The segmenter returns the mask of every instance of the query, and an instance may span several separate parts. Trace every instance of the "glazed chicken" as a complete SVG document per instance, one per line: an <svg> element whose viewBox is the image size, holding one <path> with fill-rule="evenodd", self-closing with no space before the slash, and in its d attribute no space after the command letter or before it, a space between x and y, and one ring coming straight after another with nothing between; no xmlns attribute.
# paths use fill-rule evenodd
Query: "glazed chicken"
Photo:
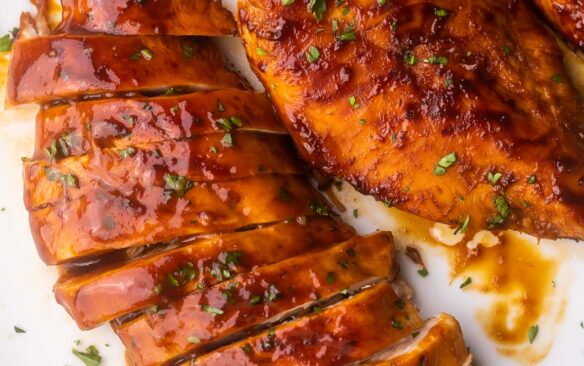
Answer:
<svg viewBox="0 0 584 366"><path fill-rule="evenodd" d="M304 160L325 173L348 181L360 191L396 207L431 220L458 226L455 232L514 229L542 238L584 238L584 111L564 70L560 49L526 0L457 0L418 1L414 0L380 1L372 0L316 1L240 0L237 19L249 60L271 96L274 104Z"/></svg>
<svg viewBox="0 0 584 366"><path fill-rule="evenodd" d="M122 35L153 35L202 36L217 36L235 33L235 23L231 14L216 1L169 0L165 1L119 0L114 1L92 0L34 0L38 10L37 23L45 24L46 31L56 33L104 33Z"/></svg>
<svg viewBox="0 0 584 366"><path fill-rule="evenodd" d="M61 3L38 1L39 16L23 15L21 37L14 43L6 103L10 106L33 102L42 103L36 122L35 152L24 163L24 203L29 213L31 232L42 260L59 266L59 277L53 292L81 329L90 329L109 321L124 344L134 366L188 364L339 364L367 359L404 339L424 324L399 281L392 233L380 232L363 237L336 217L321 195L314 190L286 132L274 114L267 95L246 90L247 83L226 68L218 49L206 38L184 36L230 34L235 23L215 1L119 1L114 9L107 1L65 0ZM427 356L457 366L471 356L465 348L454 360L448 351L464 344L459 326L455 325L422 347ZM292 356L277 356L280 347L297 350ZM317 342L326 342L328 352L316 354ZM62 6L57 18L50 15Z"/></svg>
<svg viewBox="0 0 584 366"><path fill-rule="evenodd" d="M550 23L555 30L556 30L577 49L584 51L584 2L581 0L533 0L541 12Z"/></svg>

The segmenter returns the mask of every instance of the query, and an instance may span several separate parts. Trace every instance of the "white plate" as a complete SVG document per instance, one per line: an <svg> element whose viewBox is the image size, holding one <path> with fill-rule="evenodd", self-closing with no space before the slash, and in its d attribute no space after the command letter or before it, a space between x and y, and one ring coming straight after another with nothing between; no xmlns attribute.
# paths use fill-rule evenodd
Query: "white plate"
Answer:
<svg viewBox="0 0 584 366"><path fill-rule="evenodd" d="M539 324L539 333L534 343L529 346L526 331L520 344L501 350L502 344L492 341L481 325L493 319L491 304L497 297L495 292L489 291L485 294L477 290L481 284L480 273L471 275L474 283L462 290L458 287L466 275L450 280L447 257L443 248L422 243L419 220L404 218L393 210L388 210L371 198L363 197L344 184L342 191L336 193L347 208L342 217L364 233L380 229L393 229L400 247L413 244L420 248L430 275L424 278L417 273L419 268L406 258L400 258L402 275L415 289L415 299L425 317L443 311L455 315L461 323L468 343L479 364L500 366L521 364L556 365L584 365L584 330L579 323L584 320L584 250L577 244L566 241L559 243L543 240L538 246L535 240L526 237L524 246L559 263L557 272L551 279L544 295L532 297L543 306L540 318L532 322ZM11 111L0 111L0 366L42 365L46 366L83 365L70 350L95 345L102 352L104 366L124 365L123 346L108 326L85 332L80 331L62 308L54 302L51 289L56 279L56 269L46 267L38 258L29 230L27 214L23 206L22 197L21 157L31 155L33 144L35 107L26 107ZM20 10L31 7L23 0L0 0L0 33L4 33L17 24ZM248 78L252 77L243 55L243 51L238 39L224 38L219 41L221 47L229 58ZM541 277L542 270L536 263L517 278L529 284ZM526 295L519 291L506 291L501 296L505 302ZM16 334L14 325L24 329L26 333ZM352 212L356 207L359 214L356 219ZM233 8L233 0L228 0L228 7ZM80 347L75 345L76 339L81 341Z"/></svg>

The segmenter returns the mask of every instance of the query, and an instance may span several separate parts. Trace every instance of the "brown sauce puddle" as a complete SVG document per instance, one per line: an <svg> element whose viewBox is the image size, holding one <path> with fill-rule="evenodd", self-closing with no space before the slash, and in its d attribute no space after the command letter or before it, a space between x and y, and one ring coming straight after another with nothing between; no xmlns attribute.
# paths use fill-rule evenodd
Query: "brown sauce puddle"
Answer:
<svg viewBox="0 0 584 366"><path fill-rule="evenodd" d="M396 209L389 209L389 213L402 233L415 239L417 243L438 247L445 253L450 265L450 280L460 279L460 283L470 276L473 282L463 291L477 291L489 296L496 296L493 302L477 312L477 318L484 331L497 345L498 352L525 364L537 363L546 357L551 347L551 343L531 349L527 353L525 348L529 346L528 333L531 327L550 317L556 322L562 317L564 311L560 310L554 315L550 310L549 302L554 296L555 279L558 272L559 260L545 256L536 243L511 231L503 232L499 237L500 243L492 247L485 247L480 244L476 250L467 249L466 243L473 236L468 234L463 241L454 246L443 245L429 234L434 223Z"/></svg>

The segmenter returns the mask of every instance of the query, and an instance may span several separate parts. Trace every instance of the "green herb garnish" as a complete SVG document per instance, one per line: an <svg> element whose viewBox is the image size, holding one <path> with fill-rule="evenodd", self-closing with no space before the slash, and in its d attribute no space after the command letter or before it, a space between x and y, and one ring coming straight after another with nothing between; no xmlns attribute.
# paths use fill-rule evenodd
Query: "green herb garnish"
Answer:
<svg viewBox="0 0 584 366"><path fill-rule="evenodd" d="M165 190L170 191L174 191L178 197L183 197L189 189L193 188L193 183L186 177L168 173L164 175L165 185Z"/></svg>
<svg viewBox="0 0 584 366"><path fill-rule="evenodd" d="M459 233L464 234L468 229L468 228L470 221L470 217L468 214L465 219L457 228L454 232L454 236L455 235Z"/></svg>
<svg viewBox="0 0 584 366"><path fill-rule="evenodd" d="M200 305L200 306L203 311L212 315L215 316L224 314L224 311L215 307L205 304Z"/></svg>
<svg viewBox="0 0 584 366"><path fill-rule="evenodd" d="M92 345L87 348L85 352L82 352L75 349L72 350L73 354L77 356L86 366L98 366L101 362L102 359L97 348Z"/></svg>
<svg viewBox="0 0 584 366"><path fill-rule="evenodd" d="M312 63L318 60L320 56L320 53L317 47L311 45L306 53L306 58L309 63Z"/></svg>
<svg viewBox="0 0 584 366"><path fill-rule="evenodd" d="M461 289L471 284L472 283L472 279L471 277L467 277L465 281L462 283L461 284L459 287Z"/></svg>
<svg viewBox="0 0 584 366"><path fill-rule="evenodd" d="M534 325L530 327L528 331L528 340L531 345L536 338L538 334L539 330L539 326L538 325Z"/></svg>

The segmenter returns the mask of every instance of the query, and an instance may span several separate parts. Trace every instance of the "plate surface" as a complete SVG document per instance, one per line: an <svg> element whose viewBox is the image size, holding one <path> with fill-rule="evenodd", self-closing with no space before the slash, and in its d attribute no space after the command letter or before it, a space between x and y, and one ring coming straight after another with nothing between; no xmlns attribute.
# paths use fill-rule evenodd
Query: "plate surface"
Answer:
<svg viewBox="0 0 584 366"><path fill-rule="evenodd" d="M400 259L402 276L415 288L415 299L425 317L443 311L455 315L461 323L468 343L476 357L477 365L584 365L584 274L584 245L566 241L538 241L527 237L514 238L511 244L517 251L499 251L489 260L471 267L457 276L450 275L453 251L446 246L436 245L427 234L431 225L388 208L368 197L361 196L345 184L341 190L330 189L347 209L340 215L363 233L386 229L393 230L400 247L414 246L419 249L430 274L425 278L418 274L419 267L404 255ZM82 349L94 344L101 352L104 366L124 365L123 346L107 325L91 331L81 332L62 308L54 302L51 288L56 279L56 270L45 266L38 258L29 230L27 214L23 206L21 157L30 155L33 147L35 106L0 112L0 279L0 365L13 366L32 365L59 366L83 365L71 352L72 348ZM217 42L238 71L259 87L247 65L238 39L227 37ZM17 25L20 11L31 8L24 0L0 0L0 35ZM511 335L501 333L497 342L485 332L493 322L500 319L521 338L514 342ZM527 329L537 323L540 332L532 345L527 342ZM493 305L498 303L511 312L505 318L496 313ZM459 285L469 276L473 283L461 290ZM15 333L15 326L24 329L27 333ZM233 10L234 1L227 0L226 6ZM0 70L5 70L5 60L0 60ZM494 264L487 272L485 262ZM2 76L0 86L4 89ZM505 327L499 324L498 331Z"/></svg>

